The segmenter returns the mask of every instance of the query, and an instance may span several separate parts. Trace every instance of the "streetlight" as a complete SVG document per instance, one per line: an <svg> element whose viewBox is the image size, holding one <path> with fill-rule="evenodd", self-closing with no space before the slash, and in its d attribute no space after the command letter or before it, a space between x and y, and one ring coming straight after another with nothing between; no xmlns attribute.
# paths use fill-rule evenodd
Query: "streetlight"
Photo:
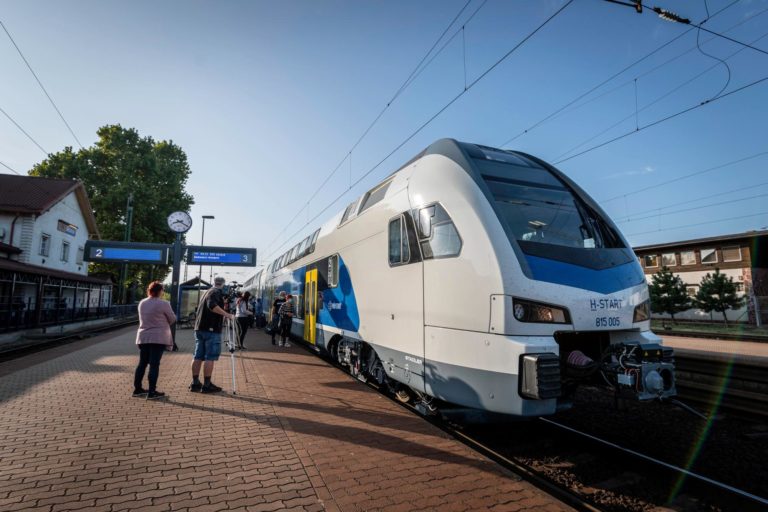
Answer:
<svg viewBox="0 0 768 512"><path fill-rule="evenodd" d="M202 215L202 225L201 246L205 245L204 244L204 238L205 220L213 220L216 218L212 215ZM202 269L202 265L199 266L198 283L198 295L197 302L199 308L200 296L201 283Z"/></svg>

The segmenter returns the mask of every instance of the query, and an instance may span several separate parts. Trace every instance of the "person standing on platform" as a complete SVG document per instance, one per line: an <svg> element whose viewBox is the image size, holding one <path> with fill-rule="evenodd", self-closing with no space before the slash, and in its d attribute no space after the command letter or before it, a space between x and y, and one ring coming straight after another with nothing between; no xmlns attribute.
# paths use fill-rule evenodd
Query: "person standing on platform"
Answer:
<svg viewBox="0 0 768 512"><path fill-rule="evenodd" d="M291 347L289 341L290 337L290 333L294 311L292 300L292 295L288 294L285 302L280 306L279 313L279 320L281 340L279 346Z"/></svg>
<svg viewBox="0 0 768 512"><path fill-rule="evenodd" d="M215 277L214 282L214 287L208 290L198 306L194 329L195 347L192 365L192 383L189 388L190 391L198 391L204 393L212 393L222 391L221 387L214 385L211 381L211 377L215 363L219 358L221 350L221 334L224 318L232 320L235 316L225 311L224 306L223 286L225 282L224 277ZM200 381L199 377L201 367L203 367L204 381Z"/></svg>
<svg viewBox="0 0 768 512"><path fill-rule="evenodd" d="M250 292L246 291L243 295L237 298L236 305L236 318L239 326L238 349L245 350L244 343L245 336L250 325L254 314L253 310L249 308L250 302Z"/></svg>
<svg viewBox="0 0 768 512"><path fill-rule="evenodd" d="M273 302L272 308L271 329L271 340L273 345L277 344L276 343L275 338L278 333L279 325L279 311L282 305L286 300L286 291L281 291L278 296Z"/></svg>
<svg viewBox="0 0 768 512"><path fill-rule="evenodd" d="M254 315L256 322L256 327L259 328L265 326L263 305L262 298L258 297L255 302L254 309Z"/></svg>
<svg viewBox="0 0 768 512"><path fill-rule="evenodd" d="M157 390L160 362L164 351L173 349L173 343L170 326L177 320L170 303L160 298L163 288L162 282L154 281L147 287L147 297L138 304L139 325L136 340L140 353L139 362L135 371L133 397L140 397L145 395L148 400L160 398L166 394ZM148 377L149 385L148 390L143 389L142 382L148 365L149 373Z"/></svg>

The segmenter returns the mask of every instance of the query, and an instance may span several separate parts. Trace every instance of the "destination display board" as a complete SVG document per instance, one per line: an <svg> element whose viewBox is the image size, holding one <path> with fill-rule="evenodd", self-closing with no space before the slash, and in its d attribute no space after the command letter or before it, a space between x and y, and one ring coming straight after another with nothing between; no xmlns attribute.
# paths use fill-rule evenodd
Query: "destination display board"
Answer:
<svg viewBox="0 0 768 512"><path fill-rule="evenodd" d="M162 244L136 243L126 242L115 242L93 241L90 240L86 242L84 254L84 260L91 262L106 262L158 264L167 265L169 246Z"/></svg>
<svg viewBox="0 0 768 512"><path fill-rule="evenodd" d="M201 246L189 246L187 249L187 257L186 261L188 265L232 266L256 266L256 249L252 248L219 247Z"/></svg>

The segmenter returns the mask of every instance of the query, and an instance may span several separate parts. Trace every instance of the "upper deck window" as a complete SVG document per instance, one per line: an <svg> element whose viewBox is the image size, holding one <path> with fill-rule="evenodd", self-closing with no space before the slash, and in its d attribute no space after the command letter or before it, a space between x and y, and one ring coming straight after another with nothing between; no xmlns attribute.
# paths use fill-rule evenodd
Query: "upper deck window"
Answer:
<svg viewBox="0 0 768 512"><path fill-rule="evenodd" d="M347 207L344 212L340 221L339 225L344 224L353 214L356 210L356 207L358 203L358 198L351 203Z"/></svg>
<svg viewBox="0 0 768 512"><path fill-rule="evenodd" d="M504 156L508 161L497 159L475 159L484 180L490 190L502 221L506 223L516 240L579 248L623 248L624 244L614 228L596 211L591 208L566 185L548 170L522 157L501 152L493 152ZM512 162L515 158L520 160L525 166Z"/></svg>
<svg viewBox="0 0 768 512"><path fill-rule="evenodd" d="M385 196L388 189L393 179L389 179L367 192L363 198L359 213L363 212L382 200Z"/></svg>

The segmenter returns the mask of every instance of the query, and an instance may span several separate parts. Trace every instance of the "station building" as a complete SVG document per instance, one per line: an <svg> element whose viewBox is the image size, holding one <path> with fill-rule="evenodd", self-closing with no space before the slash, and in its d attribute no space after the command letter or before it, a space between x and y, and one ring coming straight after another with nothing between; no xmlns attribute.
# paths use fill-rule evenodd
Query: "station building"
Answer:
<svg viewBox="0 0 768 512"><path fill-rule="evenodd" d="M739 293L747 298L744 307L726 312L728 320L753 324L768 325L768 229L727 235L636 247L634 250L639 259L647 280L650 284L652 276L665 266L682 279L690 296L695 296L702 278L708 273L714 273L716 267L723 274L732 277ZM675 315L676 319L687 320L710 321L710 314L695 308ZM714 313L712 319L720 322L723 316L719 313ZM669 315L653 313L654 318L669 318Z"/></svg>
<svg viewBox="0 0 768 512"><path fill-rule="evenodd" d="M3 174L0 178L0 331L73 321L99 316L100 310L111 305L112 284L109 280L88 276L88 265L83 261L85 242L90 238L99 239L99 234L92 208L83 184L79 181Z"/></svg>

